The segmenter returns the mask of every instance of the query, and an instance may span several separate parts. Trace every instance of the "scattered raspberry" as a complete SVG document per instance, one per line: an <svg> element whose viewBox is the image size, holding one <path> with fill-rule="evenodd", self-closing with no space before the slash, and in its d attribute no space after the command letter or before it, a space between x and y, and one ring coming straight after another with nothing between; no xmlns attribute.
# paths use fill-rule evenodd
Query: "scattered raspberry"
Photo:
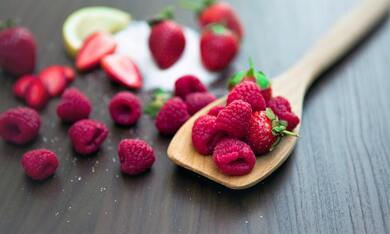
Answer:
<svg viewBox="0 0 390 234"><path fill-rule="evenodd" d="M216 106L215 106L209 110L208 115L215 116L217 116L221 110L223 110L225 107L226 106L218 105Z"/></svg>
<svg viewBox="0 0 390 234"><path fill-rule="evenodd" d="M154 152L151 146L142 140L136 139L123 139L119 144L118 149L118 153L121 166L121 171L126 174L135 175L144 172L150 168L155 161L155 157Z"/></svg>
<svg viewBox="0 0 390 234"><path fill-rule="evenodd" d="M117 124L122 125L131 125L135 124L140 117L142 112L141 102L139 98L133 94L127 91L123 91L115 95L111 100L109 104L109 110L111 117Z"/></svg>
<svg viewBox="0 0 390 234"><path fill-rule="evenodd" d="M224 134L218 130L217 131L216 124L216 117L209 115L205 115L198 118L195 122L192 129L192 142L196 150L200 153L204 155L208 155L212 154L215 146L224 136Z"/></svg>
<svg viewBox="0 0 390 234"><path fill-rule="evenodd" d="M242 100L248 103L252 106L253 111L256 111L265 110L266 106L266 104L259 87L256 83L249 81L244 81L233 88L229 94L227 100L227 104L229 104L234 101L237 100Z"/></svg>
<svg viewBox="0 0 390 234"><path fill-rule="evenodd" d="M51 151L44 149L33 150L28 152L24 154L21 163L24 169L26 174L30 177L35 180L42 180L47 178L54 174L59 164L59 162L55 153Z"/></svg>
<svg viewBox="0 0 390 234"><path fill-rule="evenodd" d="M34 110L30 108L19 107L17 108L13 108L6 111L0 115L0 136L5 140L17 144L24 144L34 139L38 135L41 123L40 117L38 113Z"/></svg>
<svg viewBox="0 0 390 234"><path fill-rule="evenodd" d="M230 136L240 138L245 136L247 132L252 111L250 104L244 101L240 100L236 100L231 103L226 107L220 111L217 117L216 122L217 129L227 132Z"/></svg>
<svg viewBox="0 0 390 234"><path fill-rule="evenodd" d="M256 158L253 152L249 146L245 143L236 139L228 138L220 141L215 148L213 155L213 159L217 167L224 173L228 175L237 176L248 174L253 168L256 162Z"/></svg>
<svg viewBox="0 0 390 234"><path fill-rule="evenodd" d="M73 123L79 120L89 118L91 110L91 103L87 96L86 96L81 92L75 88L70 88L65 90L61 98L61 100L57 107L57 114L60 119L64 122Z"/></svg>
<svg viewBox="0 0 390 234"><path fill-rule="evenodd" d="M269 101L268 105L272 110L278 117L280 120L284 120L288 123L287 128L287 130L291 131L299 124L300 120L298 116L297 116L292 112L290 104L288 100L283 97L279 96L273 98Z"/></svg>
<svg viewBox="0 0 390 234"><path fill-rule="evenodd" d="M156 118L155 125L159 132L164 135L172 135L187 121L190 116L188 112L187 107L183 100L178 97L176 97L167 101L158 113Z"/></svg>
<svg viewBox="0 0 390 234"><path fill-rule="evenodd" d="M74 148L77 153L85 155L93 153L97 151L108 135L108 130L104 123L94 120L87 119L85 120L81 120L72 125L68 133Z"/></svg>
<svg viewBox="0 0 390 234"><path fill-rule="evenodd" d="M175 83L175 96L180 96L183 100L188 94L196 92L207 92L207 89L205 85L196 77L192 75L186 75L177 79Z"/></svg>
<svg viewBox="0 0 390 234"><path fill-rule="evenodd" d="M192 115L199 111L201 109L215 100L216 100L216 97L212 94L204 92L195 92L197 93L192 93L187 95L185 99L185 102L187 106L189 114Z"/></svg>

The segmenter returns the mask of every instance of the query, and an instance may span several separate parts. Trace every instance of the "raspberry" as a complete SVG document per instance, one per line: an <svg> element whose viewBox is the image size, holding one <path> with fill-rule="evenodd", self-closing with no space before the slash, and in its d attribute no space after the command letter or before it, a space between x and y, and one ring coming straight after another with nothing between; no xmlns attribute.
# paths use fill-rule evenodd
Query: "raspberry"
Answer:
<svg viewBox="0 0 390 234"><path fill-rule="evenodd" d="M192 115L199 111L201 109L215 100L216 100L216 97L213 95L209 93L203 92L205 93L197 92L196 93L192 93L187 95L185 99L185 102L187 106L189 114Z"/></svg>
<svg viewBox="0 0 390 234"><path fill-rule="evenodd" d="M46 149L39 149L33 150L28 152L24 154L21 163L24 169L26 174L30 177L35 180L42 180L47 178L54 174L59 164L59 162L55 153Z"/></svg>
<svg viewBox="0 0 390 234"><path fill-rule="evenodd" d="M95 120L85 119L86 120L81 120L73 124L68 133L70 138L73 145L74 150L78 153L84 155L93 153L97 151L108 135L108 130L104 123Z"/></svg>
<svg viewBox="0 0 390 234"><path fill-rule="evenodd" d="M288 123L287 128L288 131L290 131L294 130L297 125L299 124L300 120L298 116L291 112L285 112L278 116L279 119L282 120L286 121Z"/></svg>
<svg viewBox="0 0 390 234"><path fill-rule="evenodd" d="M0 115L0 136L5 140L17 144L24 144L34 139L38 135L41 123L40 115L34 110L30 108L19 107L17 108L12 108L6 111Z"/></svg>
<svg viewBox="0 0 390 234"><path fill-rule="evenodd" d="M273 98L269 101L268 105L272 110L278 117L280 120L284 120L288 123L287 130L291 131L299 124L300 120L298 116L297 116L292 112L290 104L288 100L283 97L279 96Z"/></svg>
<svg viewBox="0 0 390 234"><path fill-rule="evenodd" d="M271 98L269 102L268 103L268 107L270 107L275 114L278 115L285 112L291 112L291 107L289 101L283 97L279 96Z"/></svg>
<svg viewBox="0 0 390 234"><path fill-rule="evenodd" d="M198 118L195 122L192 129L192 141L193 145L198 152L204 155L210 155L213 151L216 144L224 137L223 133L217 130L216 125L216 116L205 115Z"/></svg>
<svg viewBox="0 0 390 234"><path fill-rule="evenodd" d="M262 95L266 103L268 103L272 96L272 88L271 86L266 89L262 89L261 92Z"/></svg>
<svg viewBox="0 0 390 234"><path fill-rule="evenodd" d="M79 120L89 118L91 110L91 103L89 99L81 92L75 88L70 88L65 90L61 98L61 100L57 107L57 114L60 119L64 122L73 123Z"/></svg>
<svg viewBox="0 0 390 234"><path fill-rule="evenodd" d="M192 75L186 75L177 79L175 83L175 96L180 96L183 100L188 94L196 92L207 92L207 89L205 85L196 77Z"/></svg>
<svg viewBox="0 0 390 234"><path fill-rule="evenodd" d="M237 176L248 174L253 168L256 162L256 158L253 152L249 146L245 143L236 139L228 138L220 141L217 145L214 150L213 156L213 160L218 168L224 173L228 175Z"/></svg>
<svg viewBox="0 0 390 234"><path fill-rule="evenodd" d="M190 116L187 110L187 107L183 100L178 97L176 97L167 101L158 113L156 118L155 125L159 132L164 135L172 135L187 121Z"/></svg>
<svg viewBox="0 0 390 234"><path fill-rule="evenodd" d="M221 110L225 108L225 106L220 105L216 105L218 106L215 106L209 110L210 111L206 114L213 116L217 116Z"/></svg>
<svg viewBox="0 0 390 234"><path fill-rule="evenodd" d="M250 104L241 100L236 100L231 103L226 107L222 110L219 113L216 120L216 125L217 129L227 132L230 136L240 138L244 137L246 135L249 124L250 117L252 112Z"/></svg>
<svg viewBox="0 0 390 234"><path fill-rule="evenodd" d="M252 110L255 111L265 110L266 106L265 100L264 99L261 93L261 90L257 84L253 82L249 81L244 81L233 88L230 92L227 99L227 104L229 104L234 101L237 100L242 100L248 103L252 106Z"/></svg>
<svg viewBox="0 0 390 234"><path fill-rule="evenodd" d="M124 125L126 126L135 124L140 117L142 112L141 102L139 98L133 94L127 91L123 91L115 95L111 100L109 104L109 110L111 117L114 121L116 123L120 125Z"/></svg>
<svg viewBox="0 0 390 234"><path fill-rule="evenodd" d="M152 166L155 161L155 157L154 152L151 146L146 143L145 141L137 139L124 139L119 143L118 148L118 153L121 166L121 171L126 174L135 175L143 172L147 170Z"/></svg>

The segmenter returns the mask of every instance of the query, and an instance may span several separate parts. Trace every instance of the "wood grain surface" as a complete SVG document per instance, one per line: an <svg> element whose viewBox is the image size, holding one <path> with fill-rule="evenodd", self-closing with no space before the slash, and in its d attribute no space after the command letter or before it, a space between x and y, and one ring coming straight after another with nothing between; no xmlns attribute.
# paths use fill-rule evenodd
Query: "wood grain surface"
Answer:
<svg viewBox="0 0 390 234"><path fill-rule="evenodd" d="M97 71L84 75L79 75L73 85L85 91L95 104L92 117L106 122L110 129L110 134L101 151L92 157L85 158L75 155L67 138L67 125L60 124L55 114L56 99L42 112L43 126L40 137L30 145L21 148L0 141L0 233L364 233L390 233L390 134L390 106L390 22L385 21L376 28L374 33L316 82L306 97L299 142L291 157L275 173L253 188L241 191L230 190L174 165L166 158L166 150L170 139L159 136L153 126L151 118L144 116L134 128L119 128L112 123L107 113L106 106L111 96L122 88L108 83L103 72ZM245 24L246 35L241 52L233 66L225 73L225 77L235 70L246 67L247 59L250 55L259 67L272 77L287 69L316 41L329 26L359 1L353 0L306 0L240 1L231 1ZM90 5L109 5L127 10L137 19L144 19L172 1L134 0L98 0L0 0L0 18L15 17L35 33L39 46L39 62L37 70L51 64L72 64L71 60L65 55L61 37L61 26L66 16L79 7ZM137 137L147 140L156 149L157 161L151 171L135 178L120 174L115 145L125 137ZM60 158L60 167L55 177L41 183L33 182L24 175L19 162L25 150L43 147L56 151ZM1 75L2 84L0 88L0 111L22 104L11 95L12 78ZM197 27L191 12L179 11L176 18L185 25ZM211 86L212 91L219 96L226 94L224 78ZM139 95L145 103L150 99L150 94L140 90Z"/></svg>

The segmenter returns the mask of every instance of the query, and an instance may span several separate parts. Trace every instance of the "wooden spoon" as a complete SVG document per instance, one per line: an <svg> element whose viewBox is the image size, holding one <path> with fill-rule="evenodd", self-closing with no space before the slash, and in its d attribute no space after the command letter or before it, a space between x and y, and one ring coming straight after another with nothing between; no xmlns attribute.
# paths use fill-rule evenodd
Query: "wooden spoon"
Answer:
<svg viewBox="0 0 390 234"><path fill-rule="evenodd" d="M390 0L365 0L357 7L337 23L300 61L290 69L276 78L272 80L272 85L274 96L281 95L285 97L290 101L293 110L300 118L302 115L302 106L305 94L311 84L322 72L339 59L364 37L386 14L390 5ZM168 157L176 164L195 172L227 187L234 189L243 189L254 185L264 179L279 167L288 157L292 151L296 143L298 138L294 137L285 137L275 150L267 154L257 157L257 161L255 167L249 174L242 176L229 176L220 172L212 160L212 157L199 154L192 146L191 134L193 123L198 117L207 113L210 108L216 105L225 104L226 97L219 99L202 109L187 121L179 130L173 138L168 148ZM294 131L299 132L300 126Z"/></svg>

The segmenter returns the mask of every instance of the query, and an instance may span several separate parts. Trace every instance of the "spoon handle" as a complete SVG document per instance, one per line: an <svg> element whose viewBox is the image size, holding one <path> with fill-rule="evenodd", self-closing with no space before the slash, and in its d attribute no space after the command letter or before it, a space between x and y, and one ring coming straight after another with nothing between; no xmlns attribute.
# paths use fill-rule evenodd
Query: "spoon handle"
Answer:
<svg viewBox="0 0 390 234"><path fill-rule="evenodd" d="M299 74L305 74L305 81L303 82L301 76L300 81L304 92L308 88L313 81L323 72L355 46L358 42L365 37L381 19L385 17L390 7L390 0L363 0L360 4L344 17L312 48L304 56L292 69Z"/></svg>

